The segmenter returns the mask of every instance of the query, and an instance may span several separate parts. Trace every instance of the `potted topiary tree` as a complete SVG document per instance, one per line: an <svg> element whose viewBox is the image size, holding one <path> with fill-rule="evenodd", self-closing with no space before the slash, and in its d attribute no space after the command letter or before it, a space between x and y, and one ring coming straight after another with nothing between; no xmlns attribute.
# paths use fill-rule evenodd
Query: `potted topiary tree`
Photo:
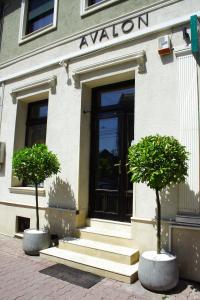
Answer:
<svg viewBox="0 0 200 300"><path fill-rule="evenodd" d="M38 255L40 250L44 249L49 247L50 243L50 239L48 230L40 229L39 222L38 196L38 186L46 179L54 174L57 174L60 170L60 164L58 160L56 155L49 151L46 145L42 144L36 144L31 147L22 149L15 152L13 156L13 167L14 175L27 184L32 184L35 188L36 212L36 229L28 229L24 231L23 248L26 254L33 255Z"/></svg>
<svg viewBox="0 0 200 300"><path fill-rule="evenodd" d="M148 136L140 140L137 144L133 145L129 148L128 158L129 162L129 171L131 174L131 181L137 183L141 182L146 184L155 191L157 208L157 251L147 251L142 254L140 258L138 273L138 276L143 286L151 290L160 291L166 291L175 287L178 282L178 269L176 259L176 257L161 250L161 212L160 191L165 188L173 184L184 182L186 180L188 165L187 167L188 153L184 147L173 137L156 135L154 136Z"/></svg>

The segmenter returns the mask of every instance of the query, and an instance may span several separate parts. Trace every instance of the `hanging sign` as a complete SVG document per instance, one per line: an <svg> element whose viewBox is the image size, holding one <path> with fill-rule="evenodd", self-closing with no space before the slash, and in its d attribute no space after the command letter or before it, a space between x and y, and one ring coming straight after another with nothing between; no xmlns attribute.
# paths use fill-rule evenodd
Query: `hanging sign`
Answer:
<svg viewBox="0 0 200 300"><path fill-rule="evenodd" d="M194 15L190 17L190 21L191 35L191 44L192 52L193 54L197 54L200 53L200 23L198 19L197 15Z"/></svg>

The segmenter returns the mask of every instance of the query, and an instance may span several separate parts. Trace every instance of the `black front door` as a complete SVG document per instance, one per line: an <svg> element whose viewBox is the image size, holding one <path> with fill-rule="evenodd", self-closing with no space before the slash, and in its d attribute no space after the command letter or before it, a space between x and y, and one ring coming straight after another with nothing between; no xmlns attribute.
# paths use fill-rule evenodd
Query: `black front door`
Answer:
<svg viewBox="0 0 200 300"><path fill-rule="evenodd" d="M132 214L132 206L133 196L132 185L127 174L127 151L134 136L134 81L130 81L107 86L96 89L93 92L92 106L91 141L90 196L90 217L122 221L129 221Z"/></svg>

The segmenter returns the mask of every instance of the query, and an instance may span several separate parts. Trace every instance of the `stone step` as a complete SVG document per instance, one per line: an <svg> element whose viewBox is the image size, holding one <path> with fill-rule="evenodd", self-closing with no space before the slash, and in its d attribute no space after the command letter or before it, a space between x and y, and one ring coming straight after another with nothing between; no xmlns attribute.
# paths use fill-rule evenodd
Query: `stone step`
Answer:
<svg viewBox="0 0 200 300"><path fill-rule="evenodd" d="M117 245L115 245L108 243L104 243L96 241L85 239L67 237L63 239L59 240L59 248L86 254L89 255L122 263L130 265L138 261L139 257L139 253L138 249L135 249Z"/></svg>
<svg viewBox="0 0 200 300"><path fill-rule="evenodd" d="M76 230L76 234L75 232L76 237L81 237L79 238L87 239L100 242L113 244L114 245L120 245L120 246L137 248L133 240L131 239L129 234L123 233L123 234L116 231L114 231L99 229L92 227L83 227L85 228L80 228Z"/></svg>
<svg viewBox="0 0 200 300"><path fill-rule="evenodd" d="M54 247L40 251L40 256L55 262L64 264L70 267L82 270L83 271L92 273L103 277L107 277L113 279L128 283L131 283L137 280L138 262L132 265L128 265L120 263L115 262L108 260L87 255L67 250L61 249Z"/></svg>
<svg viewBox="0 0 200 300"><path fill-rule="evenodd" d="M15 232L14 237L19 239L23 239L24 235L24 233L22 232L18 232L20 233L16 233Z"/></svg>
<svg viewBox="0 0 200 300"><path fill-rule="evenodd" d="M99 230L108 230L112 232L118 232L118 234L120 234L124 235L124 234L130 238L131 238L132 230L132 228L131 223L122 222L109 220L100 219L92 218L88 218L87 221L87 226L90 226Z"/></svg>

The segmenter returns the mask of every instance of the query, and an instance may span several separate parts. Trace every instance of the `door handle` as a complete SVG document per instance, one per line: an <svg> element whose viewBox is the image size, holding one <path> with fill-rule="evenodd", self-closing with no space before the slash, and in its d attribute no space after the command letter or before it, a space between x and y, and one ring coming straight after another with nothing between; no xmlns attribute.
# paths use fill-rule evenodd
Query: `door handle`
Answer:
<svg viewBox="0 0 200 300"><path fill-rule="evenodd" d="M118 162L120 163L114 164L114 167L118 167L119 174L121 174L121 160Z"/></svg>

